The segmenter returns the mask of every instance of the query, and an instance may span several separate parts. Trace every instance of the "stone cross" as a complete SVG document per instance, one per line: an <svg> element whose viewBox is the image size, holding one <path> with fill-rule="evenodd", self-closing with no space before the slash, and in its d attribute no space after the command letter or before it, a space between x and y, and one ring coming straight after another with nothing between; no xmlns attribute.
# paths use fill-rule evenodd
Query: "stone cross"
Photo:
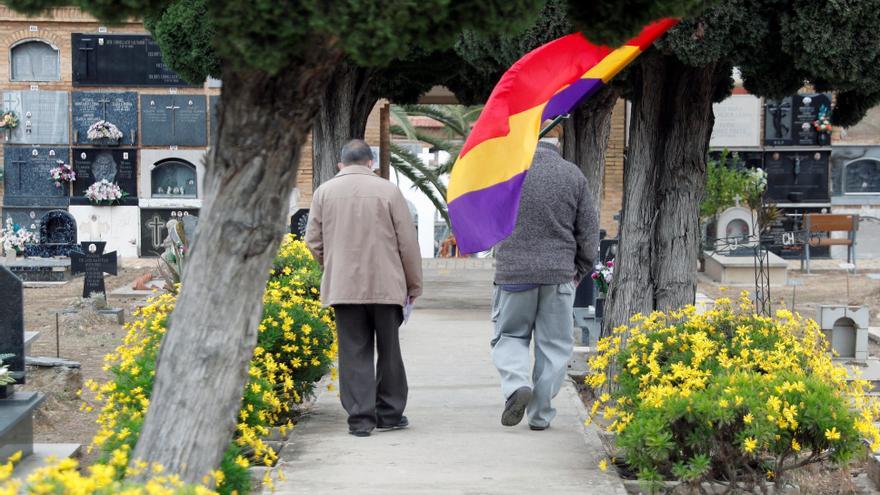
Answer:
<svg viewBox="0 0 880 495"><path fill-rule="evenodd" d="M72 274L84 273L83 298L87 298L96 293L101 293L106 299L106 291L103 277L104 273L117 274L117 255L115 251L110 253L103 253L106 242L80 242L82 252L74 251L70 253Z"/></svg>
<svg viewBox="0 0 880 495"><path fill-rule="evenodd" d="M23 172L22 165L27 164L27 161L21 160L11 160L12 165L17 165L18 181L18 189L21 193L23 188L22 181Z"/></svg>
<svg viewBox="0 0 880 495"><path fill-rule="evenodd" d="M151 228L151 242L154 249L158 249L162 247L164 240L162 236L162 230L166 228L164 223L160 217L154 216L147 225Z"/></svg>
<svg viewBox="0 0 880 495"><path fill-rule="evenodd" d="M90 47L82 47L78 48L79 51L84 52L83 55L85 62L86 76L88 73L88 64L89 66L88 57L88 52L93 51L94 51L94 48Z"/></svg>
<svg viewBox="0 0 880 495"><path fill-rule="evenodd" d="M170 106L166 106L165 108L171 111L171 130L172 136L176 136L175 127L175 112L176 110L182 108L179 106L175 105L174 101L172 99L172 102Z"/></svg>
<svg viewBox="0 0 880 495"><path fill-rule="evenodd" d="M0 265L0 303L0 354L13 354L14 356L5 360L17 383L21 384L25 383L25 365L24 354L25 350L23 322L23 302L22 283L20 279L10 271L7 267Z"/></svg>

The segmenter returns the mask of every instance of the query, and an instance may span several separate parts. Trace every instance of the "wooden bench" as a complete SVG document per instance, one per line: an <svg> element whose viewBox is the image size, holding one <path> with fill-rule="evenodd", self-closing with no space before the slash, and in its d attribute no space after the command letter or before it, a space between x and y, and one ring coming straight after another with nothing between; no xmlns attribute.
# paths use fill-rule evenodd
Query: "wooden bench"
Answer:
<svg viewBox="0 0 880 495"><path fill-rule="evenodd" d="M801 260L801 269L804 270L804 262L806 262L806 271L810 274L810 247L847 246L847 262L855 265L855 256L856 234L859 222L859 215L855 214L805 214L804 227L808 235L808 241L804 247ZM847 238L816 237L812 235L821 232L847 232Z"/></svg>

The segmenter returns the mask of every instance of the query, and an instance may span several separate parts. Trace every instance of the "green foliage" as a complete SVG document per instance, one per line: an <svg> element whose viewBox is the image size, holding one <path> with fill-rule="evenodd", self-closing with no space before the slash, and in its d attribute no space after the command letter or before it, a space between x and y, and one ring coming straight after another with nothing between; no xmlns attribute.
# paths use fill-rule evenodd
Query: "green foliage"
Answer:
<svg viewBox="0 0 880 495"><path fill-rule="evenodd" d="M213 46L213 41L216 35L213 25L205 19L208 9L209 0L176 1L158 15L145 17L145 26L163 49L163 61L191 84L200 84L206 76L221 77L221 64Z"/></svg>
<svg viewBox="0 0 880 495"><path fill-rule="evenodd" d="M716 160L710 159L707 163L707 180L703 199L700 204L700 216L705 219L712 217L735 205L738 197L741 202L756 210L761 207L761 201L766 185L766 174L760 170L739 169L730 165L728 151L724 150L720 158Z"/></svg>
<svg viewBox="0 0 880 495"><path fill-rule="evenodd" d="M638 33L643 26L654 20L665 17L682 17L698 11L702 8L718 3L710 0L665 0L661 1L641 0L599 0L590 2L568 2L568 15L575 27L582 32L592 41L616 47Z"/></svg>

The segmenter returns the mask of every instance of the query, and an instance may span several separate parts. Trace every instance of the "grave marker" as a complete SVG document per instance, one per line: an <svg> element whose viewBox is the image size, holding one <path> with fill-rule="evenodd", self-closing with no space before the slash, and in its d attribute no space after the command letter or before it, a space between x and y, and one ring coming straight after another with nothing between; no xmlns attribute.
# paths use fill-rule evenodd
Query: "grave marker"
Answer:
<svg viewBox="0 0 880 495"><path fill-rule="evenodd" d="M826 109L831 109L831 100L828 94L799 94L792 96L786 97L781 100L767 100L765 104L765 146L817 146L817 133L811 124L817 119L820 108L824 105Z"/></svg>
<svg viewBox="0 0 880 495"><path fill-rule="evenodd" d="M765 195L768 200L779 203L830 202L829 179L830 170L829 165L830 151L822 151L766 151L765 156L765 169L767 173L767 187Z"/></svg>
<svg viewBox="0 0 880 495"><path fill-rule="evenodd" d="M103 253L106 242L80 242L82 252L76 251L70 253L72 274L84 273L83 298L87 298L96 293L101 293L106 300L106 292L104 280L104 273L117 274L117 255L115 251L110 253Z"/></svg>
<svg viewBox="0 0 880 495"><path fill-rule="evenodd" d="M141 95L141 116L142 144L149 146L207 146L207 101L204 95Z"/></svg>
<svg viewBox="0 0 880 495"><path fill-rule="evenodd" d="M19 126L9 132L9 143L34 144L68 144L69 138L68 93L63 91L4 91L3 96L3 108L15 112L19 118Z"/></svg>
<svg viewBox="0 0 880 495"><path fill-rule="evenodd" d="M74 205L88 205L92 203L84 196L86 190L94 183L104 179L112 183L116 183L127 195L114 204L123 205L137 205L137 153L136 149L118 148L73 148L73 167L77 177L73 187L73 196L69 201Z"/></svg>
<svg viewBox="0 0 880 495"><path fill-rule="evenodd" d="M48 147L14 146L8 145L4 147L4 156L5 172L4 176L5 190L3 201L4 206L27 206L64 207L68 205L68 188L65 184L60 188L55 186L54 181L50 180L49 170L57 166L56 160L62 160L69 164L69 153L67 148L59 147Z"/></svg>
<svg viewBox="0 0 880 495"><path fill-rule="evenodd" d="M72 98L72 127L74 135L73 144L108 144L106 143L97 143L88 139L88 130L91 125L100 120L106 120L113 124L122 132L123 136L118 144L127 145L136 145L138 122L137 94L133 92L74 92Z"/></svg>
<svg viewBox="0 0 880 495"><path fill-rule="evenodd" d="M72 65L74 86L192 86L163 63L160 47L149 35L131 35L72 33L73 58Z"/></svg>
<svg viewBox="0 0 880 495"><path fill-rule="evenodd" d="M164 250L163 244L168 234L166 225L169 220L174 219L183 221L186 233L191 245L195 239L195 223L186 217L197 217L199 209L157 209L143 208L140 210L141 216L141 237L140 248L142 257L159 257Z"/></svg>
<svg viewBox="0 0 880 495"><path fill-rule="evenodd" d="M24 351L25 353L23 318L23 301L22 282L6 266L0 266L0 292L3 296L0 300L0 354L14 354L14 356L4 361L8 366L18 384L25 384L25 368Z"/></svg>

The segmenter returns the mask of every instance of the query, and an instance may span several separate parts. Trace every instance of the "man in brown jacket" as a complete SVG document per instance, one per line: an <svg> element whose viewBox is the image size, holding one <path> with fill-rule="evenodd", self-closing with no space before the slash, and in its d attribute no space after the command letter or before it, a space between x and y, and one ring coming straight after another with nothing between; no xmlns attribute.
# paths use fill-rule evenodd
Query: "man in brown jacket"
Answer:
<svg viewBox="0 0 880 495"><path fill-rule="evenodd" d="M352 140L343 147L337 175L314 191L306 236L308 247L324 268L321 290L322 303L335 309L339 343L339 379L342 405L349 415L349 432L356 436L369 436L373 428L394 429L408 426L408 420L403 414L407 399L408 387L397 333L403 320L402 307L422 294L421 258L416 231L404 197L394 184L372 173L372 150L363 140ZM374 340L379 355L374 371Z"/></svg>

